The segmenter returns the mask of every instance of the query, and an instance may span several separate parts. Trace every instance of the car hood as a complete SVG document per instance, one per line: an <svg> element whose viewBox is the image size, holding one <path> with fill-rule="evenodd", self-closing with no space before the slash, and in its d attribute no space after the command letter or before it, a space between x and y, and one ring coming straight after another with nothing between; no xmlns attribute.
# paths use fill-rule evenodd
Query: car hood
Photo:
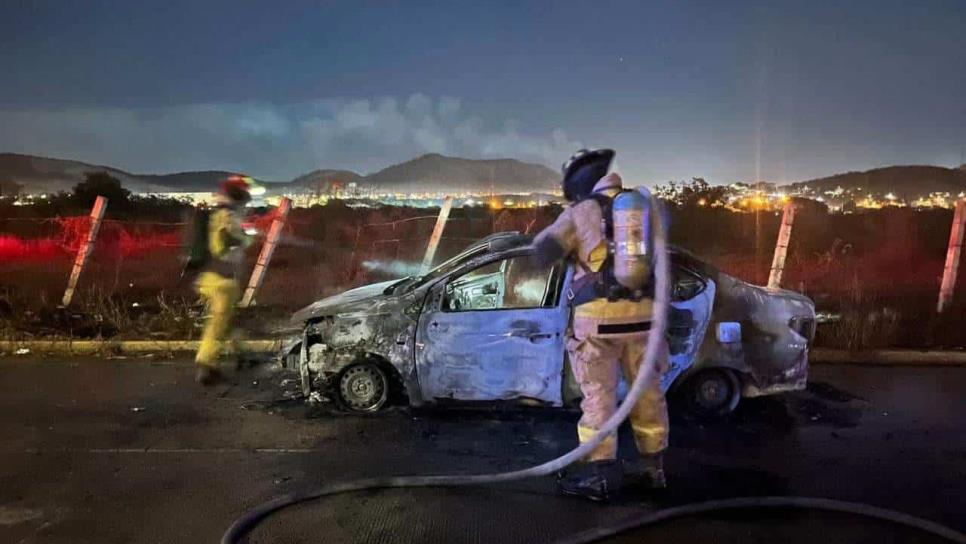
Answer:
<svg viewBox="0 0 966 544"><path fill-rule="evenodd" d="M319 300L294 313L291 319L292 323L301 323L317 317L342 313L356 309L387 298L385 291L389 286L399 281L399 279L362 286L336 295Z"/></svg>

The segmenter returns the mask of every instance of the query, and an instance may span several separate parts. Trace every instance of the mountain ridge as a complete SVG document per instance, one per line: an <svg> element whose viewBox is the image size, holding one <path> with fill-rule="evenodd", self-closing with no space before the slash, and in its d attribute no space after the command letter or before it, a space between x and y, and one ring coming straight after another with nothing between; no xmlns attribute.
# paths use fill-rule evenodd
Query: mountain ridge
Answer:
<svg viewBox="0 0 966 544"><path fill-rule="evenodd" d="M497 192L546 191L559 183L559 174L545 165L524 162L514 159L469 159L445 156L437 153L430 153L385 168L363 178L363 183L384 189L416 191L443 184L449 184L448 190L469 192L487 189Z"/></svg>
<svg viewBox="0 0 966 544"><path fill-rule="evenodd" d="M953 168L929 165L896 165L861 171L852 171L790 184L791 189L806 187L819 191L831 191L839 187L846 189L861 188L867 192L883 195L890 192L903 199L909 199L935 192L948 192L954 195L966 190L966 165Z"/></svg>
<svg viewBox="0 0 966 544"><path fill-rule="evenodd" d="M283 182L260 180L272 191L323 193L329 191L334 182L346 186L354 182L362 190L413 192L478 192L490 190L496 193L521 192L548 192L559 184L559 174L546 166L512 159L470 159L429 153L392 165L365 176L349 170L318 169ZM225 170L186 171L163 174L134 174L115 167L88 163L71 159L62 159L15 153L0 153L0 194L8 194L18 185L23 193L32 194L68 191L90 172L105 172L119 179L126 188L138 193L201 192L213 190L221 180L234 173ZM851 171L784 185L792 191L806 187L819 192L858 188L881 195L890 192L906 200L934 192L958 193L966 190L966 164L956 168L928 165L896 165L860 171Z"/></svg>
<svg viewBox="0 0 966 544"><path fill-rule="evenodd" d="M348 170L318 169L283 182L260 180L272 191L287 189L308 192L326 192L334 181L344 185L354 182L362 188L380 190L409 191L473 191L485 187L499 191L544 191L556 183L557 173L546 166L509 159L469 159L432 154L427 154L391 166L365 176ZM23 193L32 194L68 191L90 172L105 172L119 179L124 187L135 193L212 191L220 181L235 172L219 170L191 171L162 174L134 174L115 167L92 164L70 159L61 159L14 153L0 153L0 184L5 187L20 185Z"/></svg>

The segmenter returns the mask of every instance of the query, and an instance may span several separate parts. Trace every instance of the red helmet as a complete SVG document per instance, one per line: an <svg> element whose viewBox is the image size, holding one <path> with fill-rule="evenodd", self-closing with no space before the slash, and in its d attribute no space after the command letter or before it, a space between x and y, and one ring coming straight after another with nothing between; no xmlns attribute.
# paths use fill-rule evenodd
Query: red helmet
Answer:
<svg viewBox="0 0 966 544"><path fill-rule="evenodd" d="M251 199L252 188L255 184L253 179L247 176L241 175L232 175L221 182L219 189L219 193L233 201L241 203L248 203Z"/></svg>

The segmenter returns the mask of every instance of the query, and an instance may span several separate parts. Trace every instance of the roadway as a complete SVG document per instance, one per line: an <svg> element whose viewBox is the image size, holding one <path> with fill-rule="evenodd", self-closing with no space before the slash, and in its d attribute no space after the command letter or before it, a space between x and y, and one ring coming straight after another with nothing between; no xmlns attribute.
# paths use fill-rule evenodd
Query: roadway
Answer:
<svg viewBox="0 0 966 544"><path fill-rule="evenodd" d="M574 446L575 412L540 410L395 410L367 417L340 414L325 405L307 405L283 397L297 386L287 375L265 365L233 374L233 384L205 390L192 383L192 367L185 362L148 359L43 360L19 358L0 359L0 543L215 543L229 523L246 509L280 494L324 483L372 475L486 472L519 468L555 457ZM486 488L399 490L357 493L303 505L271 517L253 533L250 542L550 542L577 531L621 520L645 509L731 496L802 495L867 503L914 514L966 532L966 367L851 366L813 366L809 390L779 397L745 400L729 420L708 423L675 413L667 467L671 489L658 495L630 494L608 506L554 496L551 478ZM655 528L649 534L666 542L707 541L809 540L850 541L880 529L901 542L922 537L893 527L829 515L747 512L741 515L704 516ZM631 447L624 435L621 448Z"/></svg>

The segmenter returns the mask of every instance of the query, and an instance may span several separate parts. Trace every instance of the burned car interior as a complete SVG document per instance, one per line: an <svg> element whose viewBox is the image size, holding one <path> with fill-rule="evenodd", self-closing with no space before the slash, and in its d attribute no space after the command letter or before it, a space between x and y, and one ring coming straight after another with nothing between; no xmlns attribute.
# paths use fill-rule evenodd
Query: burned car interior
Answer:
<svg viewBox="0 0 966 544"><path fill-rule="evenodd" d="M525 256L518 256L491 262L477 267L447 283L443 308L448 311L468 311L552 307L556 305L562 285L563 265L559 264L551 267L539 266L531 259Z"/></svg>

